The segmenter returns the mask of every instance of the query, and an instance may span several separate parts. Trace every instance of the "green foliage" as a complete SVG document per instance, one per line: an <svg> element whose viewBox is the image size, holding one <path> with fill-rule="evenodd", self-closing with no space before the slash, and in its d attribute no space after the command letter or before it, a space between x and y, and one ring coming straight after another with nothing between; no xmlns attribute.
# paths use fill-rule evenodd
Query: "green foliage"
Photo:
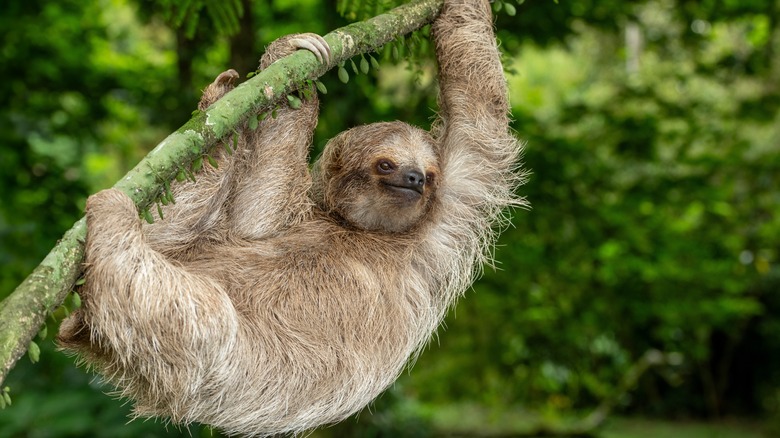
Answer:
<svg viewBox="0 0 780 438"><path fill-rule="evenodd" d="M360 21L383 13L406 2L403 0L337 0L337 9L339 13L350 21Z"/></svg>
<svg viewBox="0 0 780 438"><path fill-rule="evenodd" d="M696 48L668 43L685 28L665 6L672 2L654 2L634 9L644 33L657 36L658 45L649 40L641 55L641 69L632 74L614 53L621 41L611 34L584 27L569 47L542 50L527 44L516 61L519 74L510 78L516 128L528 142L526 162L535 174L522 191L531 201L532 211L515 213L514 227L505 233L498 254L503 270L488 272L471 297L461 302L451 328L441 339L443 349L422 357L412 379L426 395L442 402L466 393L497 404L520 402L552 414L584 408L612 393L629 365L649 348L681 352L685 361L678 367L643 378L641 394L644 413L720 414L737 406L753 412L767 408L778 387L777 358L763 366L734 352L780 336L776 323L760 342L750 332L757 321L778 321L776 279L780 222L776 214L780 169L777 92L766 80L741 70L710 68L728 61L739 46L760 53L762 46L751 47L750 26L741 19L713 23L713 32ZM729 385L734 367L745 368L748 363L770 379L750 390ZM438 386L423 384L443 374L451 376ZM775 290L756 285L771 282ZM457 379L464 374L478 378Z"/></svg>
<svg viewBox="0 0 780 438"><path fill-rule="evenodd" d="M101 10L97 3L75 1L55 2L6 2L0 21L0 75L3 79L0 96L4 104L0 111L0 133L3 155L0 165L0 233L0 262L4 268L0 280L1 297L23 278L81 213L86 195L97 187L104 187L116 179L116 174L144 154L136 145L159 137L165 128L149 125L158 109L166 112L164 104L149 108L146 103L163 101L167 63L162 56L149 56L150 51L159 50L153 41L143 40L152 33L125 25L126 9ZM110 21L114 25L112 32L107 32L105 24Z"/></svg>
<svg viewBox="0 0 780 438"><path fill-rule="evenodd" d="M0 410L2 410L12 405L12 400L10 396L10 387L6 386L0 391Z"/></svg>
<svg viewBox="0 0 780 438"><path fill-rule="evenodd" d="M193 38L204 12L218 33L222 35L233 35L239 32L240 28L239 20L244 13L243 5L240 0L187 0L183 1L171 0L158 0L153 2L155 8L160 10L164 19L176 28L182 28L186 37Z"/></svg>

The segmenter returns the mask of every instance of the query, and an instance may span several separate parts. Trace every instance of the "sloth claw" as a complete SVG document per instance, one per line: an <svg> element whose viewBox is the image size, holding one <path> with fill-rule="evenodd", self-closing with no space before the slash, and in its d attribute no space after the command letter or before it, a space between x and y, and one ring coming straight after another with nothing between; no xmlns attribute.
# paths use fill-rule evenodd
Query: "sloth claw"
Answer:
<svg viewBox="0 0 780 438"><path fill-rule="evenodd" d="M228 85L228 86L232 85L235 80L239 78L239 74L233 69L230 69L223 72L217 76L213 82L213 84L220 85Z"/></svg>
<svg viewBox="0 0 780 438"><path fill-rule="evenodd" d="M304 49L310 51L317 59L320 63L329 64L330 62L331 51L327 42L319 35L312 33L307 33L291 39L288 42L298 49Z"/></svg>

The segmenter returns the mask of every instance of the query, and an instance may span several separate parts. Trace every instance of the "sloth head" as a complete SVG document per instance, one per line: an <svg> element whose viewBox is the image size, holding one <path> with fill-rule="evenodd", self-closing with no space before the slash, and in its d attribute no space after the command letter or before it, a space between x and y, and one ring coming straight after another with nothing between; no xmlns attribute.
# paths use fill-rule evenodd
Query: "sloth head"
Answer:
<svg viewBox="0 0 780 438"><path fill-rule="evenodd" d="M420 223L432 205L440 174L433 138L427 132L401 122L387 122L360 126L344 132L329 141L313 169L313 197L325 211L360 229L393 232L407 231Z"/></svg>

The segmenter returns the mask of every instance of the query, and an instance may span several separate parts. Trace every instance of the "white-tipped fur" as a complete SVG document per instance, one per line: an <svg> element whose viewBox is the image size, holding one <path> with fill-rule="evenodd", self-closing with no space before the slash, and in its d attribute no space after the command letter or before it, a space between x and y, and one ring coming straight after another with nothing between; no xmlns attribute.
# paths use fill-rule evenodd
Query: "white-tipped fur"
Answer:
<svg viewBox="0 0 780 438"><path fill-rule="evenodd" d="M245 129L233 156L218 151L219 169L206 168L195 182L175 186L176 205L166 208L166 219L141 227L131 200L116 190L103 191L88 199L87 276L82 292L84 306L62 324L59 340L64 349L75 352L118 388L120 394L135 401L135 415L168 418L174 423L203 422L230 433L259 436L301 431L343 419L361 409L387 388L429 339L456 298L468 288L490 256L498 230L507 224L506 207L524 204L513 192L523 178L518 169L520 145L509 131L506 87L493 34L489 4L481 0L449 0L432 28L440 67L440 117L431 134L399 122L369 125L348 130L331 141L310 176L307 166L308 149L318 113L316 97L297 110L282 108L277 117L264 120L256 131ZM270 46L261 63L261 68L299 48L323 50L321 40L306 34L283 38ZM230 89L237 74L228 70L204 91L203 109ZM418 186L407 175L425 175L425 184Z"/></svg>

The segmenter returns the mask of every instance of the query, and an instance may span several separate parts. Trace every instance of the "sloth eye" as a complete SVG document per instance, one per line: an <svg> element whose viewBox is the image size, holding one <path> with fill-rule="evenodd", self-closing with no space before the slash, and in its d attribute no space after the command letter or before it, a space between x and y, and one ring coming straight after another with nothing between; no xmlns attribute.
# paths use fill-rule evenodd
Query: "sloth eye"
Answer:
<svg viewBox="0 0 780 438"><path fill-rule="evenodd" d="M382 173L389 173L393 171L394 169L394 165L390 162L385 160L381 160L377 165L377 169Z"/></svg>
<svg viewBox="0 0 780 438"><path fill-rule="evenodd" d="M432 183L434 179L434 175L432 174L427 174L426 177L426 183L428 184Z"/></svg>

